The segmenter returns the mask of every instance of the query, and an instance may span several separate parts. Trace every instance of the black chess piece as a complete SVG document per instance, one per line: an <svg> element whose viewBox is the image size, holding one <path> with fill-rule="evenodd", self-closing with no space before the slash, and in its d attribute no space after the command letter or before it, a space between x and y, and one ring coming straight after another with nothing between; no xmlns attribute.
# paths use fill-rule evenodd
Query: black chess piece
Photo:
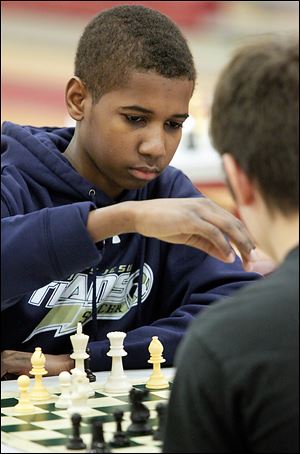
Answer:
<svg viewBox="0 0 300 454"><path fill-rule="evenodd" d="M80 424L82 419L80 414L76 413L74 413L71 417L73 433L71 438L68 439L67 445L67 449L76 450L84 449L86 448L86 444L85 444L80 436Z"/></svg>
<svg viewBox="0 0 300 454"><path fill-rule="evenodd" d="M159 441L163 441L164 436L165 424L166 414L167 408L167 404L161 402L156 405L157 416L158 418L158 426L153 435L153 439Z"/></svg>
<svg viewBox="0 0 300 454"><path fill-rule="evenodd" d="M131 404L131 414L130 416L132 423L127 429L127 433L131 435L148 435L153 433L151 425L149 421L150 413L149 409L142 403L143 398L147 396L149 392L147 389L142 390L134 388L132 388L129 393L130 400Z"/></svg>
<svg viewBox="0 0 300 454"><path fill-rule="evenodd" d="M105 442L104 438L103 425L101 421L92 421L92 439L91 448L89 452L92 453L111 453L108 443Z"/></svg>
<svg viewBox="0 0 300 454"><path fill-rule="evenodd" d="M130 445L130 441L126 433L122 430L122 426L123 414L124 414L122 410L116 410L113 414L114 418L116 422L117 426L116 432L114 433L113 440L110 442L111 446L116 447L125 447Z"/></svg>
<svg viewBox="0 0 300 454"><path fill-rule="evenodd" d="M89 347L87 347L86 350L86 352L89 356L89 357L84 360L84 365L85 371L89 380L89 382L95 382L96 380L96 375L94 374L93 373L90 368L90 351Z"/></svg>

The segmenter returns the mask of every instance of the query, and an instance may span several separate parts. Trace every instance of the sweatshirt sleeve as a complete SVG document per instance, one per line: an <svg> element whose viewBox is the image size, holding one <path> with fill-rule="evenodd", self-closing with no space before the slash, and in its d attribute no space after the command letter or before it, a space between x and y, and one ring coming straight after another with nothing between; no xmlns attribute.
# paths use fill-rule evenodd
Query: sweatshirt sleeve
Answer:
<svg viewBox="0 0 300 454"><path fill-rule="evenodd" d="M31 213L12 216L2 218L1 223L2 234L1 238L2 254L1 266L2 284L2 297L1 310L5 309L11 305L14 298L43 286L55 279L63 279L77 271L97 264L100 259L100 254L87 231L86 226L88 214L93 207L92 202L82 202L64 206L43 209Z"/></svg>

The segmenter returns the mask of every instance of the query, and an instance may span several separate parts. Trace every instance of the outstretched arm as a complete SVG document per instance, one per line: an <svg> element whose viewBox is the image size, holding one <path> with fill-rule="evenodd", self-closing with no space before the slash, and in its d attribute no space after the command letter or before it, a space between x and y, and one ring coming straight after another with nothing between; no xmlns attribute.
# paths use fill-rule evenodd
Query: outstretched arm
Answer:
<svg viewBox="0 0 300 454"><path fill-rule="evenodd" d="M126 233L137 233L171 243L183 244L197 248L225 262L234 262L234 255L230 242L234 243L241 255L245 269L249 268L251 260L251 252L255 246L243 223L230 213L220 207L209 199L201 197L202 198L180 198L160 199L126 202L99 210L94 210L89 214L87 226L88 230L95 242L102 240L110 236Z"/></svg>
<svg viewBox="0 0 300 454"><path fill-rule="evenodd" d="M28 214L4 217L2 221L2 258L3 278L2 301L17 297L41 287L55 279L62 279L79 270L90 267L101 260L100 254L94 243L122 233L139 233L148 237L154 237L167 242L183 244L197 248L225 262L233 262L231 242L238 248L242 257L245 269L249 268L251 253L254 245L245 227L239 220L207 198L174 198L127 202L93 210L91 203L85 202L39 210ZM2 309L14 303L7 302L2 305Z"/></svg>

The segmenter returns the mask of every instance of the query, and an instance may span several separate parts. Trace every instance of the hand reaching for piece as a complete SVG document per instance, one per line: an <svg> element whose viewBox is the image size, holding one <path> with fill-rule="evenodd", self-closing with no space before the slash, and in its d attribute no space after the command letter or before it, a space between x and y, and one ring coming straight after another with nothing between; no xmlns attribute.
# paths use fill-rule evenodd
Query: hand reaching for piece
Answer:
<svg viewBox="0 0 300 454"><path fill-rule="evenodd" d="M207 198L172 198L168 199L157 199L137 201L130 201L94 210L90 212L87 225L88 231L95 242L124 233L137 233L171 243L183 244L197 248L224 262L234 262L235 256L231 243L235 245L240 253L245 269L248 269L252 259L251 252L255 246L244 224L234 216Z"/></svg>
<svg viewBox="0 0 300 454"><path fill-rule="evenodd" d="M253 259L251 252L255 246L244 224L234 216L207 198L191 198L189 199L165 199L142 201L141 209L136 211L135 221L136 231L146 236L151 236L167 242L185 244L202 250L212 256L225 262L232 262L235 258L234 250L231 245L232 242L239 251L245 269L252 269L251 263Z"/></svg>

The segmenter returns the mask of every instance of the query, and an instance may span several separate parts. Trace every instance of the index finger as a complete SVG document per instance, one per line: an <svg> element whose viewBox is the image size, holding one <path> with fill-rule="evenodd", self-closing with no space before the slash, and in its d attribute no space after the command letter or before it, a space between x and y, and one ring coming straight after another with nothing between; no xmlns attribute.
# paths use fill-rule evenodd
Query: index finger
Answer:
<svg viewBox="0 0 300 454"><path fill-rule="evenodd" d="M201 211L201 215L202 219L214 225L223 232L223 234L227 236L229 241L237 247L241 254L246 260L250 259L251 250L255 249L255 244L252 238L245 225L237 218L232 214L221 208L216 204L209 203L208 210L203 213L203 208ZM214 210L211 209L213 206Z"/></svg>

